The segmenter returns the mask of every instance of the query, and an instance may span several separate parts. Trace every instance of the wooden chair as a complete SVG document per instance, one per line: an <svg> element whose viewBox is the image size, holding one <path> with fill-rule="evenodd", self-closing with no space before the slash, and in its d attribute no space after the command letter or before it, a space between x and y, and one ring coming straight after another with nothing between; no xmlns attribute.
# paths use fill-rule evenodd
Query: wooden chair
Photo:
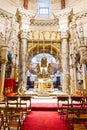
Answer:
<svg viewBox="0 0 87 130"><path fill-rule="evenodd" d="M66 95L59 95L57 96L57 106L58 106L58 109L61 109L62 106L62 103L64 104L65 103L65 104L69 104L69 96ZM60 103L60 102L62 102ZM61 105L60 105L61 104Z"/></svg>
<svg viewBox="0 0 87 130"><path fill-rule="evenodd" d="M4 127L9 130L17 129L15 130L21 130L21 126L23 122L22 118L23 116L20 110L20 108L12 107L6 107L4 111L5 119L5 123Z"/></svg>
<svg viewBox="0 0 87 130"><path fill-rule="evenodd" d="M60 115L60 119L63 119L63 121L66 114L66 109L69 105L69 96L65 95L58 95L57 98L57 107L58 105L57 109L58 107L58 112Z"/></svg>
<svg viewBox="0 0 87 130"><path fill-rule="evenodd" d="M87 130L87 126L86 126L83 124L73 124L72 130Z"/></svg>
<svg viewBox="0 0 87 130"><path fill-rule="evenodd" d="M27 109L26 108L25 106L25 110L26 109L27 113L31 110L31 96L25 95L21 96L20 97L20 104L25 103L26 103Z"/></svg>
<svg viewBox="0 0 87 130"><path fill-rule="evenodd" d="M3 107L0 106L0 130L5 130L4 123L4 116Z"/></svg>
<svg viewBox="0 0 87 130"><path fill-rule="evenodd" d="M72 127L73 129L74 130L87 130L87 108L81 108L80 110L79 108L78 116L72 120L75 120Z"/></svg>
<svg viewBox="0 0 87 130"><path fill-rule="evenodd" d="M73 119L76 119L78 115L79 111L79 108L75 108L71 107L72 108L67 108L66 121L69 129L71 129L73 125L74 121Z"/></svg>
<svg viewBox="0 0 87 130"><path fill-rule="evenodd" d="M61 110L61 114L60 119L61 119L65 120L67 115L67 109L72 107L72 105L68 103L69 104L63 103L65 104L62 104ZM64 117L65 117L65 118L64 119Z"/></svg>
<svg viewBox="0 0 87 130"><path fill-rule="evenodd" d="M76 108L80 107L83 107L83 101L84 97L82 96L74 96L74 95L70 97L71 99L71 103L72 107L78 107Z"/></svg>
<svg viewBox="0 0 87 130"><path fill-rule="evenodd" d="M7 107L18 107L18 96L8 96L7 99Z"/></svg>

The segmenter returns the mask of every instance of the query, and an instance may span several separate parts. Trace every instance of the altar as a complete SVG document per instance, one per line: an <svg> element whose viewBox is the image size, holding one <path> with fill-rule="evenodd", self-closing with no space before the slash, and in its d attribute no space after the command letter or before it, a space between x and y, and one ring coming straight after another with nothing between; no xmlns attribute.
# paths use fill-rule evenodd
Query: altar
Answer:
<svg viewBox="0 0 87 130"><path fill-rule="evenodd" d="M40 79L39 79L35 81L34 90L36 92L38 92L38 94L48 94L53 91L54 91L53 84L53 83L52 79L44 78Z"/></svg>

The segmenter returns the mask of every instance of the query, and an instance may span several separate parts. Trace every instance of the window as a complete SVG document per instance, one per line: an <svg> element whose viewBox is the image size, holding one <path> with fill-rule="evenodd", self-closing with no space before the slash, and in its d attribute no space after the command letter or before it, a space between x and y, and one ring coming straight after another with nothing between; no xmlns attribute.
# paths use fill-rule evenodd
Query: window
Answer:
<svg viewBox="0 0 87 130"><path fill-rule="evenodd" d="M41 16L49 16L50 12L50 4L49 0L38 0L38 15Z"/></svg>
<svg viewBox="0 0 87 130"><path fill-rule="evenodd" d="M41 8L39 8L39 15L49 15L49 8L43 7Z"/></svg>

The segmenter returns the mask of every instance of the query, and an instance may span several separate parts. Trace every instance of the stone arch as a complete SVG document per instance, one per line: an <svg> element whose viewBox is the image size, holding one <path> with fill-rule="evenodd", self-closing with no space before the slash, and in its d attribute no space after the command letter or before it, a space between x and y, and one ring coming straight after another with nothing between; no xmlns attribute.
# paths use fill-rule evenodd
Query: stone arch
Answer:
<svg viewBox="0 0 87 130"><path fill-rule="evenodd" d="M50 54L56 58L57 58L57 55L59 58L60 53L59 49L56 47L50 44L49 45L45 45L44 48L42 44L37 45L39 44L35 45L28 50L28 54L29 56L30 57L34 56L40 53L46 53Z"/></svg>

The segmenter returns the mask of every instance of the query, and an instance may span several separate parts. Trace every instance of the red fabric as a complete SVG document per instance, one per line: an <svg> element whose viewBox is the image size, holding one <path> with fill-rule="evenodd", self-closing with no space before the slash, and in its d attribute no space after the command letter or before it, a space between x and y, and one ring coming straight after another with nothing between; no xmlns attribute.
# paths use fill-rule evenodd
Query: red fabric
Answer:
<svg viewBox="0 0 87 130"><path fill-rule="evenodd" d="M60 119L60 116L57 111L31 111L31 114L30 112L24 121L22 128L22 130L68 130L68 128L65 122L62 122L64 121Z"/></svg>
<svg viewBox="0 0 87 130"><path fill-rule="evenodd" d="M16 84L15 79L5 79L4 84L4 94L6 95L7 94L16 92Z"/></svg>
<svg viewBox="0 0 87 130"><path fill-rule="evenodd" d="M9 93L7 94L5 95L7 96L14 96L18 93Z"/></svg>

